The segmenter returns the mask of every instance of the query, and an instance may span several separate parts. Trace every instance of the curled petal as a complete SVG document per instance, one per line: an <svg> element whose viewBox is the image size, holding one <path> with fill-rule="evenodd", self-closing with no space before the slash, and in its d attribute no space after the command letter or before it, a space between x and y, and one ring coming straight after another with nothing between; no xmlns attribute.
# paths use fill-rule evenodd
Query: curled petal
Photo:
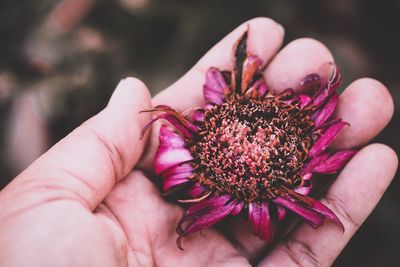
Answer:
<svg viewBox="0 0 400 267"><path fill-rule="evenodd" d="M154 159L154 169L156 174L159 175L166 170L179 164L193 160L193 158L189 150L185 147L185 143L183 137L169 130L165 125L160 128L159 142L159 146Z"/></svg>
<svg viewBox="0 0 400 267"><path fill-rule="evenodd" d="M229 86L226 82L221 72L216 68L211 68L207 71L206 76L206 80L203 89L204 98L205 98L207 102L219 105L223 103L224 101L225 95L227 95L230 91Z"/></svg>
<svg viewBox="0 0 400 267"><path fill-rule="evenodd" d="M301 186L295 189L294 191L297 193L304 195L308 195L310 192L312 188L312 185L308 186Z"/></svg>
<svg viewBox="0 0 400 267"><path fill-rule="evenodd" d="M302 91L315 89L320 87L321 83L321 77L319 74L313 73L314 74L307 75L300 83L300 88L298 88Z"/></svg>
<svg viewBox="0 0 400 267"><path fill-rule="evenodd" d="M204 193L206 190L206 188L202 185L198 183L194 184L193 186L188 192L191 197L199 197L204 194Z"/></svg>
<svg viewBox="0 0 400 267"><path fill-rule="evenodd" d="M247 55L247 40L248 32L246 31L240 38L236 43L233 50L234 52L233 57L234 61L233 63L234 69L232 73L231 80L232 89L233 89L236 94L241 95L242 93L242 87L241 89L242 83L243 65L246 59Z"/></svg>
<svg viewBox="0 0 400 267"><path fill-rule="evenodd" d="M314 99L313 100L312 105L316 107L319 107L334 93L341 83L341 76L340 72L337 67L333 63L329 63L327 66L328 69L331 74L329 79L325 82L321 82L321 89L314 95Z"/></svg>
<svg viewBox="0 0 400 267"><path fill-rule="evenodd" d="M165 192L172 188L173 187L190 181L189 179L193 172L193 167L191 164L185 163L183 164L177 165L170 168L163 172L161 175L163 178L163 191Z"/></svg>
<svg viewBox="0 0 400 267"><path fill-rule="evenodd" d="M205 110L200 108L195 110L194 111L192 116L192 120L194 123L199 122L203 122L205 118Z"/></svg>
<svg viewBox="0 0 400 267"><path fill-rule="evenodd" d="M327 153L323 153L319 155L309 162L304 168L307 171L315 173L330 174L336 173L339 170L355 155L356 151L352 150L344 150L331 154Z"/></svg>
<svg viewBox="0 0 400 267"><path fill-rule="evenodd" d="M305 207L304 206L303 204L299 202L289 198L277 197L272 201L276 204L286 208L299 215L305 219L313 228L316 228L321 225L323 221L323 217L319 214L316 212Z"/></svg>
<svg viewBox="0 0 400 267"><path fill-rule="evenodd" d="M151 124L160 119L165 119L168 121L175 127L187 138L192 138L196 135L198 128L190 122L181 115L181 114L170 107L166 105L159 105L149 110L140 111L143 112L154 112L158 111L163 112L165 112L157 116L152 120L143 128L142 132L142 136L143 136L145 131L151 126Z"/></svg>
<svg viewBox="0 0 400 267"><path fill-rule="evenodd" d="M268 92L268 88L266 84L263 81L263 84L262 82L258 88L258 94L259 98L263 98L267 93Z"/></svg>
<svg viewBox="0 0 400 267"><path fill-rule="evenodd" d="M309 96L304 94L301 94L298 96L300 104L300 108L302 109L308 105L312 100L312 97Z"/></svg>
<svg viewBox="0 0 400 267"><path fill-rule="evenodd" d="M337 225L344 231L344 226L333 212L327 207L320 202L307 196L297 193L293 191L289 191L287 196L277 197L274 201L276 204L281 205L288 209L293 211L301 216L314 228L315 228L321 225L324 219L329 219Z"/></svg>
<svg viewBox="0 0 400 267"><path fill-rule="evenodd" d="M245 60L243 64L242 74L241 87L241 94L244 94L248 88L253 79L254 75L257 73L262 63L262 62L257 56L253 55L249 55Z"/></svg>
<svg viewBox="0 0 400 267"><path fill-rule="evenodd" d="M328 147L336 138L341 129L345 126L349 124L347 123L342 121L338 121L330 126L325 130L321 136L314 144L310 150L308 154L308 157L312 158L324 151L328 148Z"/></svg>
<svg viewBox="0 0 400 267"><path fill-rule="evenodd" d="M239 214L242 210L244 206L244 202L239 202L234 208L231 213L231 215L235 215Z"/></svg>
<svg viewBox="0 0 400 267"><path fill-rule="evenodd" d="M268 241L272 240L273 236L273 231L271 219L269 209L269 204L266 202L259 203L251 202L249 205L249 220L253 227L253 233L258 236L264 241Z"/></svg>
<svg viewBox="0 0 400 267"><path fill-rule="evenodd" d="M312 115L312 118L317 128L324 124L333 114L335 110L339 100L339 98L338 94L334 92L325 105L324 105Z"/></svg>
<svg viewBox="0 0 400 267"><path fill-rule="evenodd" d="M278 220L280 221L284 219L286 215L286 209L281 206L276 205L277 215Z"/></svg>
<svg viewBox="0 0 400 267"><path fill-rule="evenodd" d="M230 214L235 208L238 204L236 200L231 200L230 196L224 195L220 196L214 196L193 205L186 211L178 224L177 231L179 236L177 240L177 244L180 249L182 249L181 242L183 237L188 235L194 232L205 229L210 227L224 218Z"/></svg>

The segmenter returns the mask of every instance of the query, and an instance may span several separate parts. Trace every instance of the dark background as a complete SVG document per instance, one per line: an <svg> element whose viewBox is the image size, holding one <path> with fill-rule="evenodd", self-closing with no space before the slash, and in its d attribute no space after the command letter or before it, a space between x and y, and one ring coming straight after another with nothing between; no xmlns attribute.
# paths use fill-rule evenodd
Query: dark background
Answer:
<svg viewBox="0 0 400 267"><path fill-rule="evenodd" d="M331 50L344 76L344 87L357 78L368 76L380 80L390 89L395 102L395 114L390 124L374 141L386 143L399 152L400 86L400 49L399 26L400 0L376 1L372 0L334 1L299 1L281 0L277 1L187 0L121 0L117 1L71 0L40 0L22 1L0 0L0 188L7 184L12 178L49 147L81 123L104 107L116 84L124 76L135 76L143 80L154 94L173 82L183 74L213 45L234 28L248 19L259 16L271 17L284 25L286 32L285 43L300 37L312 37L324 42ZM398 174L381 202L337 260L334 266L398 266L400 242L399 179Z"/></svg>

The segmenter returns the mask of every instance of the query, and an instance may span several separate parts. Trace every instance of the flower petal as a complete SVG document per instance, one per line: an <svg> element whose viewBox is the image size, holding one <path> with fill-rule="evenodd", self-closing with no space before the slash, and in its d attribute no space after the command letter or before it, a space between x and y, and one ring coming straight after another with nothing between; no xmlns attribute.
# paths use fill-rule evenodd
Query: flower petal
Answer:
<svg viewBox="0 0 400 267"><path fill-rule="evenodd" d="M205 192L206 188L202 185L198 183L196 183L196 185L195 183L188 192L191 197L200 197Z"/></svg>
<svg viewBox="0 0 400 267"><path fill-rule="evenodd" d="M248 32L246 31L240 38L236 43L233 50L234 52L234 65L234 69L231 75L231 81L232 89L236 94L241 95L242 93L242 81L243 65L246 59L247 55L247 40Z"/></svg>
<svg viewBox="0 0 400 267"><path fill-rule="evenodd" d="M323 107L322 107L313 114L311 118L312 118L315 124L315 127L319 127L325 123L333 114L335 110L339 100L339 97L337 93L333 93L332 95Z"/></svg>
<svg viewBox="0 0 400 267"><path fill-rule="evenodd" d="M302 94L298 95L298 96L300 104L300 108L302 109L308 105L312 100L312 97L309 96L304 94Z"/></svg>
<svg viewBox="0 0 400 267"><path fill-rule="evenodd" d="M262 62L257 56L253 55L248 55L250 56L247 56L243 64L242 72L241 89L241 93L244 94L249 87L249 86L252 81L254 76L257 72L262 63Z"/></svg>
<svg viewBox="0 0 400 267"><path fill-rule="evenodd" d="M327 65L327 67L331 73L330 78L326 81L328 82L321 82L321 89L314 95L312 105L318 108L319 107L333 94L340 85L341 83L341 76L340 72L337 67L337 66L332 63L331 63Z"/></svg>
<svg viewBox="0 0 400 267"><path fill-rule="evenodd" d="M231 215L235 215L239 214L242 210L244 206L244 202L239 202L234 208L231 213Z"/></svg>
<svg viewBox="0 0 400 267"><path fill-rule="evenodd" d="M253 202L249 203L249 220L253 227L253 233L258 236L264 241L268 241L272 240L273 236L273 231L271 219L269 209L269 204L266 202L262 202L261 204Z"/></svg>
<svg viewBox="0 0 400 267"><path fill-rule="evenodd" d="M230 196L223 195L221 196L214 196L203 201L193 205L186 211L178 224L177 231L179 236L177 240L177 244L180 249L182 249L181 242L183 237L188 235L194 232L205 229L210 227L224 218L230 214L236 207L238 203L236 200L231 200Z"/></svg>
<svg viewBox="0 0 400 267"><path fill-rule="evenodd" d="M175 127L187 138L192 138L197 133L198 127L194 125L185 118L181 114L170 107L166 105L159 105L149 110L140 111L143 112L154 112L158 111L163 112L165 112L157 116L152 120L143 128L142 132L142 136L143 136L145 131L151 126L151 124L160 119L164 119L171 123L171 124Z"/></svg>
<svg viewBox="0 0 400 267"><path fill-rule="evenodd" d="M216 68L211 68L207 71L206 75L206 79L205 83L203 87L203 91L204 97L207 102L219 105L223 103L224 101L225 95L229 93L230 91L229 86L226 82L221 72Z"/></svg>
<svg viewBox="0 0 400 267"><path fill-rule="evenodd" d="M168 169L161 174L163 178L163 192L167 191L173 187L190 181L189 178L193 173L193 169L194 169L192 165L187 163L183 163L185 164L176 165Z"/></svg>
<svg viewBox="0 0 400 267"><path fill-rule="evenodd" d="M192 117L192 122L196 123L201 122L203 122L205 118L205 110L201 108L197 108L199 109L194 110Z"/></svg>
<svg viewBox="0 0 400 267"><path fill-rule="evenodd" d="M316 228L321 225L323 221L323 217L321 215L314 211L307 208L300 202L290 198L289 198L278 197L273 200L274 203L292 211L297 214L304 218L313 228Z"/></svg>
<svg viewBox="0 0 400 267"><path fill-rule="evenodd" d="M338 121L330 126L329 128L325 130L321 136L314 144L310 150L307 156L311 158L315 157L317 155L327 149L330 144L334 141L340 131L344 126L348 125L348 123L342 121Z"/></svg>
<svg viewBox="0 0 400 267"><path fill-rule="evenodd" d="M185 142L183 137L169 130L165 125L160 128L159 141L159 146L154 159L154 169L156 174L159 175L163 172L170 168L179 164L193 160L193 158L189 150L185 146Z"/></svg>
<svg viewBox="0 0 400 267"><path fill-rule="evenodd" d="M326 157L325 153L320 156L318 156L314 159L312 160L318 160L318 162L319 163L314 164L310 170L309 169L310 172L326 174L331 174L335 173L339 170L355 155L356 151L352 150L343 150L332 154L328 154L329 157ZM322 157L322 161L317 159Z"/></svg>

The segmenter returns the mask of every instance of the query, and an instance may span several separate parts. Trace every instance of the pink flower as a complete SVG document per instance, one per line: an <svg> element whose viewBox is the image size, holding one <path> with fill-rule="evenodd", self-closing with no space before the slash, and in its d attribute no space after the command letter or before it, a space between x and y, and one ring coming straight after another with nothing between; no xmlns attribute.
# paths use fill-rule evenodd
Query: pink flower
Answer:
<svg viewBox="0 0 400 267"><path fill-rule="evenodd" d="M313 184L312 177L313 173L328 174L337 173L355 153L352 149L333 152L327 150L342 128L349 124L333 117L338 101L337 88L340 84L340 73L332 63L324 66L331 73L326 81L317 74L310 74L301 82L301 86L317 88L313 94L298 94L291 88L277 94L267 87L260 69L263 62L255 55L249 54L246 49L247 31L238 41L234 49L234 69L230 71L221 71L216 68L210 68L206 74L204 88L204 97L207 102L205 106L194 111L191 120L168 106L162 105L146 111L161 112L144 128L144 132L155 120L163 119L171 123L178 131L173 131L165 125L161 127L159 137L159 147L154 160L154 172L163 178L163 189L165 193L172 193L176 196L187 198L178 201L187 205L185 212L177 227L178 238L177 243L180 248L183 237L200 230L210 227L227 216L247 212L254 234L269 242L273 237L273 223L282 220L288 210L301 216L314 228L320 226L326 218L343 227L336 215L320 202L308 196Z"/></svg>

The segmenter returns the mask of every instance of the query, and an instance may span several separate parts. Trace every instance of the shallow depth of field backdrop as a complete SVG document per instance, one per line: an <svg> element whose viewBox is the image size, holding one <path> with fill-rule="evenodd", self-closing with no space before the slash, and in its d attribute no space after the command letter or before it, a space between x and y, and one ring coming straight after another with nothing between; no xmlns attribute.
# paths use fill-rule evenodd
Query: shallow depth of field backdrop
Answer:
<svg viewBox="0 0 400 267"><path fill-rule="evenodd" d="M113 1L77 0L31 0L22 1L0 0L0 190L17 174L50 146L104 106L118 81L125 76L134 76L143 80L154 94L170 84L183 74L213 45L238 25L248 19L259 16L271 17L285 26L286 30L285 44L298 37L311 37L323 41L332 51L344 77L343 88L356 78L367 76L381 80L390 89L395 101L395 114L390 124L375 140L389 145L399 152L400 146L400 76L400 49L399 26L400 0L375 1L371 0L327 1L298 1L282 0L278 1L184 0L117 0ZM398 250L400 246L400 184L398 175L378 206L337 260L334 266L393 266L398 264Z"/></svg>

